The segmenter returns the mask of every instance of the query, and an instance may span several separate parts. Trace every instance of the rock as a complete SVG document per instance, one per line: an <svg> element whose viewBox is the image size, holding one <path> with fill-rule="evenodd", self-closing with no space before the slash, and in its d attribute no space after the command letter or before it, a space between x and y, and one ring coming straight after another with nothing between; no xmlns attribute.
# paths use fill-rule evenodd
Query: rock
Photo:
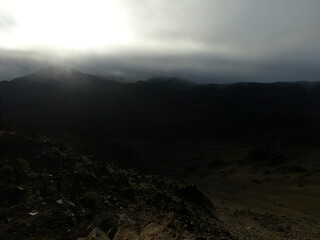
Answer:
<svg viewBox="0 0 320 240"><path fill-rule="evenodd" d="M31 212L29 212L30 217L31 216L34 216L38 215L38 212L34 210Z"/></svg>
<svg viewBox="0 0 320 240"><path fill-rule="evenodd" d="M135 220L134 222L131 218L124 214L120 214L122 215L119 215L119 219L118 223L120 226L123 225L130 225L135 224Z"/></svg>
<svg viewBox="0 0 320 240"><path fill-rule="evenodd" d="M98 228L94 228L88 236L84 238L78 238L78 240L110 240L110 239L105 232L104 232Z"/></svg>
<svg viewBox="0 0 320 240"><path fill-rule="evenodd" d="M202 194L197 188L196 186L192 185L187 185L189 186L184 186L177 189L177 193L179 194L181 198L190 202L192 202L198 205L199 206L208 206L213 207L213 206L209 199Z"/></svg>
<svg viewBox="0 0 320 240"><path fill-rule="evenodd" d="M120 226L120 227L115 234L113 238L113 240L140 240L140 230L138 226L136 225L122 225L124 226ZM145 240L148 240L146 237Z"/></svg>
<svg viewBox="0 0 320 240"><path fill-rule="evenodd" d="M119 216L119 220L118 223L119 227L113 238L113 240L124 240L122 239L131 240L140 240L140 230L141 230L136 222L126 215L124 214L120 214L122 215L117 215Z"/></svg>

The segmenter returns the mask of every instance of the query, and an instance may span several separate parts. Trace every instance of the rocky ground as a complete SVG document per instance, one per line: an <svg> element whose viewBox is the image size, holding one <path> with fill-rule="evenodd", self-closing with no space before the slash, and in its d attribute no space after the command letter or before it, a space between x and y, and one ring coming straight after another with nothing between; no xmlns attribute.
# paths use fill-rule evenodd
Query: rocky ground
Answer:
<svg viewBox="0 0 320 240"><path fill-rule="evenodd" d="M69 146L42 136L35 136L31 137L13 132L1 131L0 139L0 239L59 240L76 239L82 237L87 240L92 239L146 239L235 239L216 216L216 209L208 199L192 185L186 185L154 175L146 175L136 170L120 168L107 158L103 160L94 156L80 152Z"/></svg>
<svg viewBox="0 0 320 240"><path fill-rule="evenodd" d="M318 145L294 143L276 144L258 147L228 143L204 142L197 145L193 143L185 143L180 146L170 146L168 152L159 152L159 158L168 160L150 162L149 170L158 167L154 174L146 174L147 167L142 171L133 167L144 167L137 154L123 145L110 142L97 144L90 140L91 147L77 138L66 139L39 135L31 136L5 131L1 131L0 139L0 239L56 240L61 239L102 240L197 239L280 240L284 239L307 240L320 240L320 165L318 159L320 152ZM193 185L181 183L186 182Z"/></svg>
<svg viewBox="0 0 320 240"><path fill-rule="evenodd" d="M318 142L291 140L257 146L247 145L242 143L222 142L213 141L194 143L187 143L171 146L165 149L172 149L168 156L171 156L164 171L185 181L196 185L213 203L216 209L215 214L225 227L234 236L241 240L280 240L284 239L307 240L320 240L320 234L320 146Z"/></svg>

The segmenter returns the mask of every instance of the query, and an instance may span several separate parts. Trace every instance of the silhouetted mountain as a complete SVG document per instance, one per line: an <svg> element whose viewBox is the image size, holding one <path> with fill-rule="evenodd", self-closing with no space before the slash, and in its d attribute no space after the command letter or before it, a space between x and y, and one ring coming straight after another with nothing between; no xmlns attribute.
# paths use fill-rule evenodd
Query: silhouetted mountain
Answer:
<svg viewBox="0 0 320 240"><path fill-rule="evenodd" d="M42 70L36 73L7 82L0 82L0 96L3 100L3 107L4 117L14 129L31 130L69 130L85 132L94 135L115 137L154 138L191 137L206 137L250 139L297 135L320 134L317 126L320 116L320 84L316 82L275 83L271 84L257 83L219 84L199 85L175 78L155 78L145 82L129 83L122 83L104 80L97 77L72 70L59 67L55 67Z"/></svg>
<svg viewBox="0 0 320 240"><path fill-rule="evenodd" d="M153 77L146 81L141 81L137 83L149 85L150 86L163 88L180 89L189 89L197 86L197 84L193 82L188 80L175 77Z"/></svg>
<svg viewBox="0 0 320 240"><path fill-rule="evenodd" d="M87 74L68 68L60 66L51 66L53 67L46 68L26 76L15 79L11 81L17 84L20 84L36 86L43 85L41 86L47 85L51 87L55 86L56 87L60 86L64 89L71 88L81 88L90 87L91 85L104 83L108 82L110 84L116 84L115 82L102 79L98 77L93 75Z"/></svg>
<svg viewBox="0 0 320 240"><path fill-rule="evenodd" d="M87 81L89 76L85 74L78 71L63 67L59 66L53 66L48 68L47 68L31 74L27 76L15 79L15 81L19 81L40 82L58 81L62 82L75 82L73 83Z"/></svg>
<svg viewBox="0 0 320 240"><path fill-rule="evenodd" d="M0 112L0 130L2 130L4 126L3 120L2 117L2 112ZM0 102L1 104L1 99Z"/></svg>

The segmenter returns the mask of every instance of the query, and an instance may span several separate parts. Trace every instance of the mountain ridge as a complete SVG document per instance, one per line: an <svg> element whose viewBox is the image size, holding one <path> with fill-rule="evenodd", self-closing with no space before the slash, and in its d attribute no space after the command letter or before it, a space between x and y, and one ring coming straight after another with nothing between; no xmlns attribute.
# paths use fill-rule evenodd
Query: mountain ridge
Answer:
<svg viewBox="0 0 320 240"><path fill-rule="evenodd" d="M83 83L90 80L103 80L98 77L93 75L90 75L73 69L59 66L50 66L52 67L45 68L25 76L18 77L10 81L14 82L21 81L38 82L40 83L53 81L57 82L66 83Z"/></svg>
<svg viewBox="0 0 320 240"><path fill-rule="evenodd" d="M224 86L245 85L286 85L297 84L312 85L316 85L320 83L320 81L288 81L266 82L259 82L243 81L231 83L198 83L191 80L185 78L181 78L177 76L156 76L149 78L145 80L141 80L134 82L126 82L124 78L120 81L114 80L112 75L107 77L83 72L78 70L60 65L54 65L46 68L41 69L32 73L8 80L4 80L0 81L0 82L6 82L19 81L23 79L44 80L73 80L75 75L81 78L86 77L91 77L96 79L103 80L110 82L119 83L128 83L132 84L137 83L153 84L161 87L161 85L169 85L169 88L175 88L175 84L179 89L182 85L182 88L189 88L199 86L211 86L220 85Z"/></svg>
<svg viewBox="0 0 320 240"><path fill-rule="evenodd" d="M258 137L262 139L266 137L293 134L315 134L313 130L320 118L320 111L317 106L320 102L320 83L298 82L291 83L287 82L267 84L261 83L211 84L187 84L183 81L181 86L180 79L172 78L159 79L154 82L121 83L102 79L76 71L57 68L52 67L33 74L10 81L0 83L0 97L3 101L2 106L5 119L15 127L28 128L45 128L66 127L83 131L127 137L179 137L193 136L209 137L213 136L226 138L238 136L242 138L251 139Z"/></svg>

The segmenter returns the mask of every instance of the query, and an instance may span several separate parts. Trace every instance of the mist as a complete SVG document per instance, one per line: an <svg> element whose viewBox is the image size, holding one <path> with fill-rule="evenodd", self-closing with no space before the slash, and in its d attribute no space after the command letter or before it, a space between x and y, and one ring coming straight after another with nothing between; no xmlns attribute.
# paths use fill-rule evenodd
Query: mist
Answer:
<svg viewBox="0 0 320 240"><path fill-rule="evenodd" d="M182 1L161 1L155 0L135 2L131 0L109 1L107 6L97 0L87 7L85 2L71 2L67 4L59 1L49 6L55 11L60 12L60 19L53 19L48 7L36 0L31 1L27 4L18 0L10 1L6 0L1 2L0 21L0 59L1 63L0 80L9 80L51 65L62 64L82 71L99 75L112 75L134 81L158 75L178 76L198 82L227 82L250 81L264 82L287 81L318 81L320 73L318 64L320 56L319 42L320 34L318 30L320 3L315 0L254 1L250 0L234 1L205 0L200 2L192 0ZM85 15L91 19L89 23L69 21L69 18L81 19ZM99 16L100 12L115 12L112 19ZM99 8L104 9L93 16L90 12ZM30 21L26 21L31 14L35 15ZM110 20L114 22L115 27L110 24Z"/></svg>

